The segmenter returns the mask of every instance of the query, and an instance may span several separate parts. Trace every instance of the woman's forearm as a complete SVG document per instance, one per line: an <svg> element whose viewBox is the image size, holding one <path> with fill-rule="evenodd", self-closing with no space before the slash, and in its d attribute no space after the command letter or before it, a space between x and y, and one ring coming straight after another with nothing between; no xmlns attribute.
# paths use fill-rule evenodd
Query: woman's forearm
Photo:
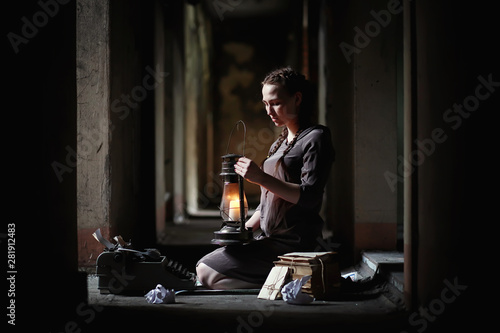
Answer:
<svg viewBox="0 0 500 333"><path fill-rule="evenodd" d="M299 201L300 195L300 188L299 184L291 183L278 179L266 173L263 173L260 180L259 185L260 185L276 195L289 202L295 204Z"/></svg>

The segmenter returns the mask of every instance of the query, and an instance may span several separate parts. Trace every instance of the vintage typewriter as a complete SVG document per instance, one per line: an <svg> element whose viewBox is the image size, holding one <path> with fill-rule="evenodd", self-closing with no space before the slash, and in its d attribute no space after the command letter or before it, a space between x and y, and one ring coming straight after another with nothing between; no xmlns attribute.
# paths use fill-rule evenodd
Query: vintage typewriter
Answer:
<svg viewBox="0 0 500 333"><path fill-rule="evenodd" d="M155 288L158 283L168 289L181 290L192 290L196 289L196 275L188 270L179 263L162 256L158 250L154 249L145 249L142 251L132 249L130 243L126 243L120 236L115 237L116 244L106 240L98 229L94 232L93 236L105 247L104 251L98 256L96 264L96 274L98 278L98 288L101 294L144 294L150 290Z"/></svg>

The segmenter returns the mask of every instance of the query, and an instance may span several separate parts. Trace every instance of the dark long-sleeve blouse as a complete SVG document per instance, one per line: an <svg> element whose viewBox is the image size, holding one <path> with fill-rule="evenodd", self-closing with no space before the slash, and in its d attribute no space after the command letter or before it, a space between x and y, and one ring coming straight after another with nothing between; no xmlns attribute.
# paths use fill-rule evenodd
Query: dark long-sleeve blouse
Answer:
<svg viewBox="0 0 500 333"><path fill-rule="evenodd" d="M261 199L259 207L261 228L265 236L285 237L291 241L296 241L302 246L306 247L317 240L321 233L323 222L319 214L321 208L324 189L335 155L331 140L331 134L327 127L317 125L308 128L300 133L294 145L283 159L284 170L276 169L276 164L288 147L288 143L284 141L276 152L264 162L263 168L265 172L283 180L300 185L300 195L299 200L295 205L287 202L263 188L261 190ZM277 140L271 147L270 152L278 142Z"/></svg>

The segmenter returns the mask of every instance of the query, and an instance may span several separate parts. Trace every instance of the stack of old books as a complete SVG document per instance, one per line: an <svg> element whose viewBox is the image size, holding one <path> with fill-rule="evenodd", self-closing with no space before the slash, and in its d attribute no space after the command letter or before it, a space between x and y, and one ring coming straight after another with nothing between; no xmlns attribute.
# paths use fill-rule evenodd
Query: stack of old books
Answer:
<svg viewBox="0 0 500 333"><path fill-rule="evenodd" d="M340 272L337 252L293 252L277 257L280 259L274 262L275 265L268 276L265 283L260 292L258 297L265 299L277 299L281 297L280 292L282 286L292 280L298 279L304 276L310 275L311 279L302 287L302 291L311 295L319 300L331 299L337 295L340 289Z"/></svg>

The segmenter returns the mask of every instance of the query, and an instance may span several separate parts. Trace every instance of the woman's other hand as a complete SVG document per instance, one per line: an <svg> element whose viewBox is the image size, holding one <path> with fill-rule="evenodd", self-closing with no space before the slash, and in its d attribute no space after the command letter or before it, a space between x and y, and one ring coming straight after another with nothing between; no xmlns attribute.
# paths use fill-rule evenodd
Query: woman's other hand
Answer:
<svg viewBox="0 0 500 333"><path fill-rule="evenodd" d="M260 169L256 163L249 159L245 157L241 157L235 165L235 170L237 174L238 174L250 182L260 185L262 179L265 173Z"/></svg>

